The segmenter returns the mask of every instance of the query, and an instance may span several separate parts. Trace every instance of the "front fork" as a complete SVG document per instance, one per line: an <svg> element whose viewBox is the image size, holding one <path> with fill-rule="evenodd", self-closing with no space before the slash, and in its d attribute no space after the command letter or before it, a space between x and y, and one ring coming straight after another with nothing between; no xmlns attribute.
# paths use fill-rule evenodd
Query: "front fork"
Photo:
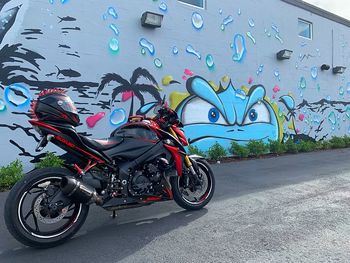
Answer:
<svg viewBox="0 0 350 263"><path fill-rule="evenodd" d="M200 184L200 181L198 177L198 172L195 171L199 169L194 169L198 167L194 167L194 166L191 160L187 154L185 154L184 161L184 162L186 166L190 171L192 176L192 178L191 178L195 184L196 185ZM174 130L170 127L169 130L170 134L176 138L177 140L178 138L178 137Z"/></svg>

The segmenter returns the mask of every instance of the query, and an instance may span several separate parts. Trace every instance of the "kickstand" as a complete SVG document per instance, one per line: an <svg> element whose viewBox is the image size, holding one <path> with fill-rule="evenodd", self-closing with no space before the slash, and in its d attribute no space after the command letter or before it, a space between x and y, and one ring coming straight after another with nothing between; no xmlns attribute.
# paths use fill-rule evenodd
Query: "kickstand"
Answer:
<svg viewBox="0 0 350 263"><path fill-rule="evenodd" d="M114 209L113 212L111 216L112 216L112 219L115 219L116 217L116 211Z"/></svg>

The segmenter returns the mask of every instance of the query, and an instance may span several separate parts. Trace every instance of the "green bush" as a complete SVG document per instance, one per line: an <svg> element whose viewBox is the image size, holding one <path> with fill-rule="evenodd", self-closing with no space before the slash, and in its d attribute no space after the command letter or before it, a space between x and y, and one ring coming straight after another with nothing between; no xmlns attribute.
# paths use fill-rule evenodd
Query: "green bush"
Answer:
<svg viewBox="0 0 350 263"><path fill-rule="evenodd" d="M8 190L18 181L22 178L23 174L23 165L21 161L17 160L15 160L8 165L0 168L0 191Z"/></svg>
<svg viewBox="0 0 350 263"><path fill-rule="evenodd" d="M316 141L315 144L315 150L321 150L325 149L324 141Z"/></svg>
<svg viewBox="0 0 350 263"><path fill-rule="evenodd" d="M344 148L346 147L346 144L343 138L339 137L332 137L330 141L329 139L330 145L331 143L331 148L335 149Z"/></svg>
<svg viewBox="0 0 350 263"><path fill-rule="evenodd" d="M343 139L344 142L346 147L350 147L350 137L346 136L344 136Z"/></svg>
<svg viewBox="0 0 350 263"><path fill-rule="evenodd" d="M268 145L267 145L262 141L251 140L247 145L247 147L249 151L250 154L254 156L259 157L268 152Z"/></svg>
<svg viewBox="0 0 350 263"><path fill-rule="evenodd" d="M190 155L198 155L204 157L206 157L206 152L201 150L196 146L189 145L191 146L188 147L188 151Z"/></svg>
<svg viewBox="0 0 350 263"><path fill-rule="evenodd" d="M299 145L298 143L297 145L299 153L300 152L310 152L315 151L316 147L316 143L315 143L311 141L300 141Z"/></svg>
<svg viewBox="0 0 350 263"><path fill-rule="evenodd" d="M231 154L236 155L240 158L247 158L249 155L249 149L248 151L247 147L239 145L237 142L233 141L232 140L231 145L229 150Z"/></svg>
<svg viewBox="0 0 350 263"><path fill-rule="evenodd" d="M298 147L296 143L290 138L290 140L289 138L285 144L287 154L288 153L298 153Z"/></svg>
<svg viewBox="0 0 350 263"><path fill-rule="evenodd" d="M286 151L285 145L283 144L279 141L277 141L269 140L269 146L268 144L270 152L270 153L279 154L285 153Z"/></svg>
<svg viewBox="0 0 350 263"><path fill-rule="evenodd" d="M57 156L53 153L52 152L48 152L44 158L39 161L41 162L39 162L35 165L37 169L43 168L58 167L62 167L64 163L64 160Z"/></svg>
<svg viewBox="0 0 350 263"><path fill-rule="evenodd" d="M213 146L209 148L208 155L208 157L212 160L218 161L219 160L223 157L226 156L226 152L225 148L218 143L216 142Z"/></svg>

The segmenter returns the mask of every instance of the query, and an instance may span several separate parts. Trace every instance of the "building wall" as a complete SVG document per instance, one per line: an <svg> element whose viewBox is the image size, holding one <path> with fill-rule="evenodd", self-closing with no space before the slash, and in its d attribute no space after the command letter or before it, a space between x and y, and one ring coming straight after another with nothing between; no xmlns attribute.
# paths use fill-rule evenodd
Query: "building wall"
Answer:
<svg viewBox="0 0 350 263"><path fill-rule="evenodd" d="M171 107L177 110L185 125L185 130L192 143L205 151L216 141L228 147L232 140L244 143L252 139L274 140L299 139L320 140L349 133L350 117L350 85L349 70L342 76L319 70L322 64L332 65L333 52L333 64L350 67L349 28L278 0L233 0L208 1L206 10L185 5L174 0L130 0L126 1L94 0L3 0L0 5L0 97L1 166L17 158L23 159L28 166L43 155L34 152L38 136L28 123L27 112L30 98L34 98L41 89L59 87L64 88L76 103L80 114L82 125L78 128L79 132L96 137L106 137L123 122L129 113L135 113L145 104L157 101L165 95ZM163 26L158 29L142 28L140 18L144 10L164 14ZM298 37L298 17L313 23L314 33L313 41ZM293 53L291 60L278 61L275 54L282 49L292 49ZM193 12L198 12L203 20L203 27L197 30L192 23ZM198 54L189 52L190 45ZM57 148L47 147L52 151L60 152ZM165 3L166 11L160 9Z"/></svg>

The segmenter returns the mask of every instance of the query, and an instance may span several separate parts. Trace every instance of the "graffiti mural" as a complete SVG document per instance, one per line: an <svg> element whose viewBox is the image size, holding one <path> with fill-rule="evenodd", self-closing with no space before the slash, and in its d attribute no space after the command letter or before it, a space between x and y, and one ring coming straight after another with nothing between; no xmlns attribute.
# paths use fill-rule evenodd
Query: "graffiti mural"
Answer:
<svg viewBox="0 0 350 263"><path fill-rule="evenodd" d="M348 27L330 21L329 28L334 30L334 50L330 50L331 40L324 36L322 40L309 41L297 38L291 25L275 20L274 7L269 8L253 1L242 1L235 11L225 9L232 3L228 0L220 1L220 7L214 4L200 10L174 1L163 2L147 0L140 6L136 0L114 2L109 0L90 1L82 5L79 1L59 0L55 1L3 0L0 4L0 129L2 136L0 144L7 152L14 153L0 161L0 166L18 157L27 163L37 161L44 155L35 153L35 145L39 138L28 122L30 100L45 88L64 88L75 102L81 121L78 131L82 134L96 137L106 137L114 130L127 121L129 115L140 114L152 115L151 108L165 96L170 106L177 111L184 125L184 129L191 143L203 150L208 150L216 141L227 148L233 140L244 145L250 140L278 140L283 142L290 138L297 140L322 140L350 133L350 81L349 74L338 75L321 68L322 64L332 65L326 58L334 56L334 64L350 67L350 58ZM162 27L155 29L143 28L139 23L139 16L145 9L163 14ZM286 48L293 50L293 56L288 60L278 62L275 58L276 52ZM265 11L255 18L250 11L257 8ZM316 23L320 18L316 15L311 18ZM52 152L58 149L48 148Z"/></svg>
<svg viewBox="0 0 350 263"><path fill-rule="evenodd" d="M265 142L282 139L282 132L281 121L278 115L276 104L272 104L270 100L266 97L266 89L261 85L257 85L253 86L249 89L238 89L233 86L232 82L224 89L220 83L220 90L215 90L204 78L196 76L191 78L187 81L187 89L189 96L181 102L176 109L184 125L185 132L189 139L190 143L204 150L208 150L211 146L217 142L229 148L231 141L246 143L252 140L261 140Z"/></svg>

